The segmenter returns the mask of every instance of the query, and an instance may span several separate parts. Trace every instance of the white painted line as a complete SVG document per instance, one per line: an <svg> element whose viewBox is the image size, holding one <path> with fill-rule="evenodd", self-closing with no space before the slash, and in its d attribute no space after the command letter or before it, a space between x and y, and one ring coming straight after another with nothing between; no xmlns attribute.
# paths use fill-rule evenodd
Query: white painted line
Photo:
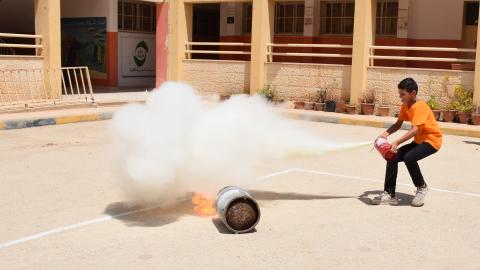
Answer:
<svg viewBox="0 0 480 270"><path fill-rule="evenodd" d="M301 172L313 174L332 176L335 177L352 179L357 180L370 182L381 183L383 184L385 182L382 180L369 178L349 175L339 174L322 171L313 170L307 169L296 168L292 168L291 171ZM474 197L480 197L480 194L476 193L462 192L443 189L438 188L430 187L430 190L439 192L455 194L460 195ZM397 185L412 187L414 187L415 186L411 184L401 183L397 183Z"/></svg>
<svg viewBox="0 0 480 270"><path fill-rule="evenodd" d="M121 213L114 215L106 215L99 217L95 219L89 220L74 224L69 225L46 231L35 234L18 239L0 243L0 250L9 247L37 239L68 231L76 229L90 225L107 221L117 218L134 214L144 212L162 207L162 205L156 205L150 207L134 210L129 211ZM270 174L256 178L256 180L261 180L285 174L294 171L294 169L288 169L286 170ZM184 199L179 201L184 201Z"/></svg>

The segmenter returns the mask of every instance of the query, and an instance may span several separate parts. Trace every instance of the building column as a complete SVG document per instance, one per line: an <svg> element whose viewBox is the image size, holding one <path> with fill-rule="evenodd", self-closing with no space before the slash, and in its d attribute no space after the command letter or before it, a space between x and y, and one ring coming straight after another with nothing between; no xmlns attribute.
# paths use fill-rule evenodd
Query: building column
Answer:
<svg viewBox="0 0 480 270"><path fill-rule="evenodd" d="M354 27L352 57L351 76L350 101L352 104L357 103L362 94L366 90L367 84L367 69L369 65L369 47L374 44L375 32L376 0L364 0L355 2Z"/></svg>
<svg viewBox="0 0 480 270"><path fill-rule="evenodd" d="M251 50L250 77L250 94L254 95L257 91L265 86L265 63L267 59L267 44L273 42L274 24L274 20L275 4L274 0L253 0L252 21Z"/></svg>
<svg viewBox="0 0 480 270"><path fill-rule="evenodd" d="M474 78L474 88L473 99L475 104L480 107L480 41L480 29L477 29L477 30L476 55L475 69Z"/></svg>
<svg viewBox="0 0 480 270"><path fill-rule="evenodd" d="M61 66L61 38L60 29L61 31L60 22L60 0L35 0L34 4L35 20L35 33L42 36L42 41L43 48L40 53L44 58L44 69L59 69ZM61 96L61 89L58 87L54 87L52 91L57 91L56 95ZM48 80L47 76L44 80Z"/></svg>
<svg viewBox="0 0 480 270"><path fill-rule="evenodd" d="M168 53L167 45L168 25L168 18L169 2L164 2L162 3L157 3L157 7L156 34L156 87L160 86L163 82L167 80Z"/></svg>
<svg viewBox="0 0 480 270"><path fill-rule="evenodd" d="M185 56L185 43L192 40L192 3L187 3L183 0L175 0L169 2L170 8L170 16L168 16L168 48L170 53L168 55L168 63L167 76L168 80L182 81L184 77L183 72L184 72L183 63Z"/></svg>

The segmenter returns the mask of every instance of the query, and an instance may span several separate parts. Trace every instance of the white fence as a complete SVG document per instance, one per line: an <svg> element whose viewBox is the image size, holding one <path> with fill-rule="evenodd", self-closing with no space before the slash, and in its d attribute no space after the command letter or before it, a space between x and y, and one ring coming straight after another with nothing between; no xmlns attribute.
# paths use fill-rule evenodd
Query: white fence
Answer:
<svg viewBox="0 0 480 270"><path fill-rule="evenodd" d="M474 49L458 48L432 47L420 47L398 46L370 46L370 63L373 67L373 60L377 59L390 60L420 61L444 62L467 63L475 63L475 59L469 58L442 57L420 57L406 56L384 55L376 55L376 52L381 51L389 50L398 51L412 51L435 52L440 52L463 53L474 53L477 51Z"/></svg>
<svg viewBox="0 0 480 270"><path fill-rule="evenodd" d="M64 104L85 104L94 103L94 97L88 67L64 67L64 68L48 70L44 69L0 69L0 110L13 110L21 108L40 107Z"/></svg>
<svg viewBox="0 0 480 270"><path fill-rule="evenodd" d="M238 55L250 55L251 53L250 51L230 50L195 50L194 51L193 46L219 46L217 47L224 46L231 46L244 47L251 46L251 44L249 43L244 43L222 42L186 42L185 45L185 53L186 59L192 59L192 54L215 54Z"/></svg>
<svg viewBox="0 0 480 270"><path fill-rule="evenodd" d="M40 35L15 34L10 33L0 33L0 55L4 56L15 55L16 57L21 56L32 56L29 54L20 54L16 52L15 48L30 49L35 49L34 56L41 56L43 48L42 41L42 36ZM14 38L29 39L33 40L32 44L24 44L8 43L5 39L7 38Z"/></svg>
<svg viewBox="0 0 480 270"><path fill-rule="evenodd" d="M334 53L313 53L291 52L274 52L274 47L281 48L297 48L295 49L304 48L315 48L338 49L352 49L353 47L352 45L332 44L277 44L271 43L267 45L267 56L268 62L273 62L273 56L289 56L312 57L322 57L345 58L352 58L351 52L350 54Z"/></svg>

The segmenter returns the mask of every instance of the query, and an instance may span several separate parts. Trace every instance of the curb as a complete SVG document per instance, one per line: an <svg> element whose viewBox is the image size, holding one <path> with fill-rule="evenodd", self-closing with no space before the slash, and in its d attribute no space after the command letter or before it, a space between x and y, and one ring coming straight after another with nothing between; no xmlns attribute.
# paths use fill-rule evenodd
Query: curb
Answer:
<svg viewBox="0 0 480 270"><path fill-rule="evenodd" d="M307 113L287 111L283 111L282 115L289 118L308 121L329 123L349 125L366 126L380 128L387 128L394 124L394 121L383 120L381 119L375 120L371 120L351 118L347 116L342 114L338 116L334 115L324 115ZM480 129L476 130L471 128L475 126L472 126L465 125L465 127L444 127L440 122L440 128L443 134L450 135L472 137L480 138ZM403 130L407 130L411 128L411 125L408 123L404 123L401 129Z"/></svg>
<svg viewBox="0 0 480 270"><path fill-rule="evenodd" d="M73 123L94 121L107 120L112 119L114 113L108 112L104 112L102 113L84 114L55 117L47 118L27 119L11 120L0 121L0 130L18 129L25 128L45 126L52 125L59 125Z"/></svg>
<svg viewBox="0 0 480 270"><path fill-rule="evenodd" d="M72 115L47 118L10 120L0 121L0 130L18 129L51 125L58 125L83 122L107 120L112 119L114 112L102 112L100 113L96 113ZM328 123L350 125L364 126L380 128L388 128L395 122L390 120L376 119L372 120L368 119L360 119L352 118L342 114L336 115L332 115L314 114L306 112L288 111L281 111L282 115L288 118L307 121ZM450 127L440 126L441 130L443 134L450 135L471 137L480 138L480 129L474 129L473 126L457 127ZM410 129L410 124L404 123L401 129L406 130Z"/></svg>

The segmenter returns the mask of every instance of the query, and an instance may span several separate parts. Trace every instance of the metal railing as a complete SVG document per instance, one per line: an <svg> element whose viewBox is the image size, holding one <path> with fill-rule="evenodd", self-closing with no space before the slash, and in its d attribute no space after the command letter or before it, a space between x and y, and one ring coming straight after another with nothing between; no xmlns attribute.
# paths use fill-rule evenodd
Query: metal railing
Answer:
<svg viewBox="0 0 480 270"><path fill-rule="evenodd" d="M221 55L219 54L232 55L250 55L251 53L250 51L232 50L195 50L194 51L193 46L234 46L242 47L251 46L251 44L249 43L244 43L224 42L186 42L185 45L185 53L186 59L192 59L192 54L216 54Z"/></svg>
<svg viewBox="0 0 480 270"><path fill-rule="evenodd" d="M49 70L45 69L0 69L0 110L7 110L20 108L37 107L65 104L95 103L89 72L88 67L64 67L59 69L53 69Z"/></svg>
<svg viewBox="0 0 480 270"><path fill-rule="evenodd" d="M0 55L4 56L7 55L11 55L13 54L4 54L1 52L7 52L7 49L10 49L10 53L14 48L25 49L35 49L35 51L34 55L37 56L41 56L42 54L43 47L42 42L42 36L40 35L17 34L7 33L0 33L0 38L4 39L7 38L12 38L33 39L33 43L35 44L24 44L8 43L7 41L3 40L3 42L0 42L0 49L2 49L2 51L0 51ZM14 53L13 55L18 56L32 56L30 55Z"/></svg>
<svg viewBox="0 0 480 270"><path fill-rule="evenodd" d="M370 65L373 65L373 60L377 59L388 60L420 61L444 62L475 63L475 59L467 58L445 57L437 57L415 56L405 56L383 55L377 55L374 53L378 50L411 51L436 52L466 53L476 53L476 49L456 48L432 47L419 47L397 46L370 46Z"/></svg>
<svg viewBox="0 0 480 270"><path fill-rule="evenodd" d="M15 55L15 50L12 48L4 47L0 47L0 55ZM1 37L0 39L0 44L6 44L6 40L5 42Z"/></svg>
<svg viewBox="0 0 480 270"><path fill-rule="evenodd" d="M312 57L322 57L345 58L351 58L352 56L351 54L335 53L313 53L291 52L274 52L274 47L291 48L314 48L337 49L352 49L353 47L352 45L332 44L292 44L269 43L267 46L267 62L273 62L273 56L289 56Z"/></svg>

